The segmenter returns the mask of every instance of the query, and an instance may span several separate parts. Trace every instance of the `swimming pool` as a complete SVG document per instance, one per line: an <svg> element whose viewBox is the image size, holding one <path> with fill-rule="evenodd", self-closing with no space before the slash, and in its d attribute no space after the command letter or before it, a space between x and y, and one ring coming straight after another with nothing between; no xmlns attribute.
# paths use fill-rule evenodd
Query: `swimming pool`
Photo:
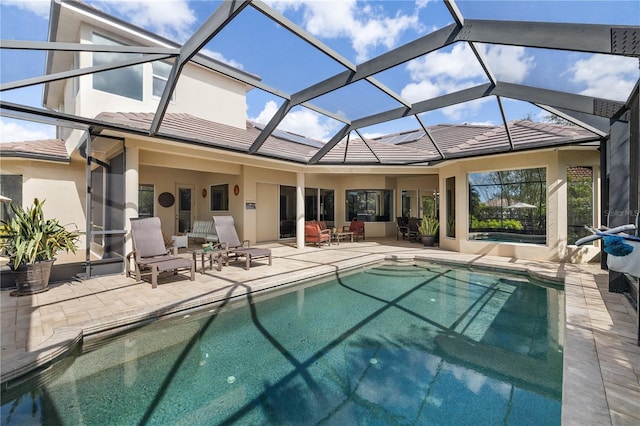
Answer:
<svg viewBox="0 0 640 426"><path fill-rule="evenodd" d="M358 273L343 275L327 283L299 286L273 296L219 311L192 313L185 318L162 321L104 342L96 341L80 356L67 358L51 369L2 392L2 424L110 424L303 424L510 424L560 424L562 366L561 327L562 288L533 282L524 277L471 271L445 265L411 264L381 264Z"/></svg>

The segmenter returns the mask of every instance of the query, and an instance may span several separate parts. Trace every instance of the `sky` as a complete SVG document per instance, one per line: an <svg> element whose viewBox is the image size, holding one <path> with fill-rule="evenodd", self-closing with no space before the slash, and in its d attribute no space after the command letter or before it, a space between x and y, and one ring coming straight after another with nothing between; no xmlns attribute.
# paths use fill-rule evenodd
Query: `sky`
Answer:
<svg viewBox="0 0 640 426"><path fill-rule="evenodd" d="M351 63L356 65L454 22L441 0L410 0L379 1L271 0L265 2ZM203 53L260 77L264 84L291 94L343 71L344 67L298 39L249 6L204 48ZM639 76L639 60L631 58L509 46L476 44L497 80L605 98L625 102ZM375 75L375 79L412 103L488 82L468 44L457 43ZM457 1L460 12L466 19L486 19L626 25L640 25L640 0L558 1L515 0L485 1ZM219 1L153 0L119 1L87 1L87 3L112 15L180 43L184 42L217 8ZM49 0L0 0L0 33L2 39L47 41ZM314 99L310 103L336 114L355 119L399 107L400 103L365 82L358 83ZM487 98L422 114L421 118L427 125L444 124L501 124L500 110L494 98ZM328 140L343 124L305 108L297 107L288 114L279 128L321 140ZM0 81L4 83L42 75L44 71L44 52L10 51L0 50ZM55 138L55 130L49 126L1 117L0 122L0 142ZM247 95L247 119L267 123L282 102L281 98L253 88ZM504 99L504 108L508 121L527 118L540 119L549 114L528 103ZM0 93L3 101L42 107L42 85ZM366 137L419 128L416 119L407 118L361 130Z"/></svg>

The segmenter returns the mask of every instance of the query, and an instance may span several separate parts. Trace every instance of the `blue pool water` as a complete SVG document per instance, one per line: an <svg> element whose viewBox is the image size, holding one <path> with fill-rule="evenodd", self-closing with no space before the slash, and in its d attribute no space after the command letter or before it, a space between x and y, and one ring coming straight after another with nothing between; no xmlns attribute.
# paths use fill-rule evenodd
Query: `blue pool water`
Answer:
<svg viewBox="0 0 640 426"><path fill-rule="evenodd" d="M104 342L94 341L80 356L68 358L22 384L2 389L1 424L135 425L212 425L216 424L341 425L560 425L561 402L562 348L558 341L563 291L555 286L530 283L526 278L459 270L447 266L383 264L358 273L342 276L327 283L297 287L284 294L211 313L192 313L189 317L158 322Z"/></svg>

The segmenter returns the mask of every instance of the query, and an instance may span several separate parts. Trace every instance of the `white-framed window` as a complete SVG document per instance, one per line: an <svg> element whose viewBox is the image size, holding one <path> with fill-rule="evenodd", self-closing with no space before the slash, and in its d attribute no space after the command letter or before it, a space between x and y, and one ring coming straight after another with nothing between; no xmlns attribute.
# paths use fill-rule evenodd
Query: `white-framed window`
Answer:
<svg viewBox="0 0 640 426"><path fill-rule="evenodd" d="M93 74L93 89L102 91L141 101L143 100L143 64L138 64L127 67L105 71ZM102 52L93 52L93 66L108 64L113 62L117 62L141 56L142 54ZM93 33L92 36L92 43L100 45L124 45L124 44L110 39L106 37Z"/></svg>
<svg viewBox="0 0 640 426"><path fill-rule="evenodd" d="M155 192L153 184L139 184L138 201L138 217L141 218L154 217L154 208Z"/></svg>
<svg viewBox="0 0 640 426"><path fill-rule="evenodd" d="M225 211L229 210L229 184L219 184L217 185L210 185L210 211Z"/></svg>
<svg viewBox="0 0 640 426"><path fill-rule="evenodd" d="M162 97L163 92L167 83L170 72L171 72L172 66L171 64L161 61L152 62L153 85L152 92L153 96L158 98ZM175 99L175 89L172 93L170 100L172 103Z"/></svg>
<svg viewBox="0 0 640 426"><path fill-rule="evenodd" d="M469 213L468 240L482 240L494 242L509 242L539 244L547 244L547 199L546 168L532 168L528 169L504 170L489 172L468 173L469 203Z"/></svg>
<svg viewBox="0 0 640 426"><path fill-rule="evenodd" d="M393 221L393 191L384 189L355 189L345 191L346 206L345 215L345 221L350 222L354 219L366 222L389 222Z"/></svg>

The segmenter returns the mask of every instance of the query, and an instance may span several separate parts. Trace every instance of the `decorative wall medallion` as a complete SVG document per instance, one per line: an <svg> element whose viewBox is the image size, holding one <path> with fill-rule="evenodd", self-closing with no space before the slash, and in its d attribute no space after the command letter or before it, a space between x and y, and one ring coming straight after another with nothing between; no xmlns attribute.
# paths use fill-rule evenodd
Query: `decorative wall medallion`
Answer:
<svg viewBox="0 0 640 426"><path fill-rule="evenodd" d="M240 191L240 189L238 185L235 185L233 191L234 191L234 195L238 195Z"/></svg>
<svg viewBox="0 0 640 426"><path fill-rule="evenodd" d="M175 201L175 198L173 194L168 192L163 192L158 196L158 200L159 204L163 207L172 207Z"/></svg>

